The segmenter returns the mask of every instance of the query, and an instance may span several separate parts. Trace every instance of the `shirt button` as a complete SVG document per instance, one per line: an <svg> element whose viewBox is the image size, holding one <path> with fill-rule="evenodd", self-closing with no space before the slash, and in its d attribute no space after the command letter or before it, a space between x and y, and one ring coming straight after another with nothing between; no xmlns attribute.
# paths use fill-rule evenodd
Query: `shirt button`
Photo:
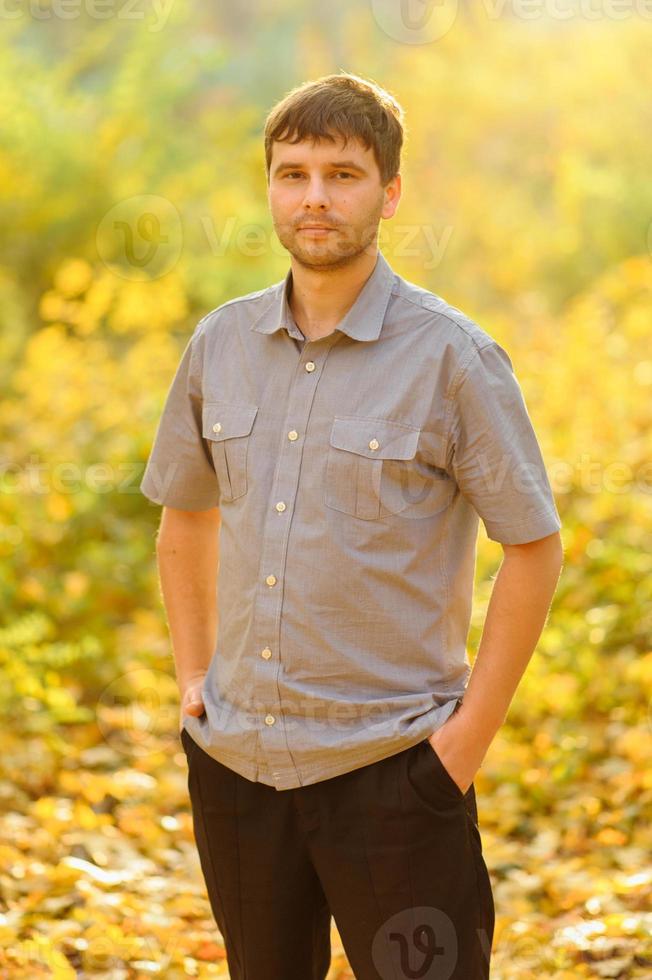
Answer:
<svg viewBox="0 0 652 980"><path fill-rule="evenodd" d="M274 716L270 714L267 714L265 718L265 722L268 726L274 724L275 720Z"/></svg>
<svg viewBox="0 0 652 980"><path fill-rule="evenodd" d="M288 432L288 437L291 441L295 441L298 437L298 433L294 430L290 430L290 432Z"/></svg>
<svg viewBox="0 0 652 980"><path fill-rule="evenodd" d="M275 585L277 580L275 576L271 574L266 577L266 583L270 586L271 586Z"/></svg>
<svg viewBox="0 0 652 980"><path fill-rule="evenodd" d="M368 444L370 449L375 450L379 448L379 442L374 438Z"/></svg>
<svg viewBox="0 0 652 980"><path fill-rule="evenodd" d="M275 507L278 512L282 512L286 509L286 505L284 501L279 501L275 506Z"/></svg>
<svg viewBox="0 0 652 980"><path fill-rule="evenodd" d="M305 369L307 372L311 372L315 370L315 363L311 361L307 361L305 365Z"/></svg>
<svg viewBox="0 0 652 980"><path fill-rule="evenodd" d="M214 424L212 428L215 433L219 433L221 431L222 427L221 423L218 422Z"/></svg>
<svg viewBox="0 0 652 980"><path fill-rule="evenodd" d="M261 656L265 659L267 660L272 656L272 652L270 648L266 646L261 652Z"/></svg>

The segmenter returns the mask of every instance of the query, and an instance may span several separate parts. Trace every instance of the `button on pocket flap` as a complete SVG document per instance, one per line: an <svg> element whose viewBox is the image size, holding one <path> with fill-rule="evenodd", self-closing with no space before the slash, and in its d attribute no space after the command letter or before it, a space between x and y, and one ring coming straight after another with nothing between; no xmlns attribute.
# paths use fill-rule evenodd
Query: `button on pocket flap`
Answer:
<svg viewBox="0 0 652 980"><path fill-rule="evenodd" d="M258 406L245 404L238 404L222 401L204 402L202 416L204 437L213 441L220 441L232 438L245 436L250 433L258 410Z"/></svg>
<svg viewBox="0 0 652 980"><path fill-rule="evenodd" d="M355 417L335 417L331 430L330 441L331 446L371 458L390 459L412 459L416 454L420 431L419 427L397 421Z"/></svg>

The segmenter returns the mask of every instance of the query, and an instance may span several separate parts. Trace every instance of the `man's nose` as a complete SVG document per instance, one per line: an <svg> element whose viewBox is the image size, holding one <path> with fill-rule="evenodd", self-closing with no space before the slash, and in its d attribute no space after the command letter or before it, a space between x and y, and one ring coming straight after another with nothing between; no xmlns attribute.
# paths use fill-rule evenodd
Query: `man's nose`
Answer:
<svg viewBox="0 0 652 980"><path fill-rule="evenodd" d="M309 181L304 196L304 206L308 205L312 208L328 205L329 199L326 187L324 181L318 178Z"/></svg>

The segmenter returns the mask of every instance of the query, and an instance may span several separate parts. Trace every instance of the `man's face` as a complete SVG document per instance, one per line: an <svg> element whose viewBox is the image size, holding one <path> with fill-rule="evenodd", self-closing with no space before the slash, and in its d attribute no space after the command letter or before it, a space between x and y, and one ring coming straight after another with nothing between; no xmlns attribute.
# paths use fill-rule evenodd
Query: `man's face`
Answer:
<svg viewBox="0 0 652 980"><path fill-rule="evenodd" d="M268 200L274 226L280 242L301 265L314 269L336 269L347 265L377 240L379 219L391 217L396 209L400 195L400 174L383 189L373 151L356 140L344 143L338 135L336 143L324 139L314 143L308 140L293 144L278 141L273 143L268 192ZM308 229L307 225L325 225L327 230Z"/></svg>

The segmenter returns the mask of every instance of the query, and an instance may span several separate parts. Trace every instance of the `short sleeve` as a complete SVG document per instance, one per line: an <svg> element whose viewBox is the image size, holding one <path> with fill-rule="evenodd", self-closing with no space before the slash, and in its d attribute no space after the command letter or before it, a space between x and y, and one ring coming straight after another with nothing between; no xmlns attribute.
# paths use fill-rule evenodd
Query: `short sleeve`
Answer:
<svg viewBox="0 0 652 980"><path fill-rule="evenodd" d="M155 436L153 445L140 486L142 494L155 503L183 510L206 510L219 505L219 487L211 456L202 435L202 407L201 374L196 347L197 329L186 346L167 395Z"/></svg>
<svg viewBox="0 0 652 980"><path fill-rule="evenodd" d="M506 544L526 543L559 531L561 524L538 442L509 355L496 341L475 350L452 396L450 435L448 445L449 468L461 492L470 502L484 523L489 539Z"/></svg>

